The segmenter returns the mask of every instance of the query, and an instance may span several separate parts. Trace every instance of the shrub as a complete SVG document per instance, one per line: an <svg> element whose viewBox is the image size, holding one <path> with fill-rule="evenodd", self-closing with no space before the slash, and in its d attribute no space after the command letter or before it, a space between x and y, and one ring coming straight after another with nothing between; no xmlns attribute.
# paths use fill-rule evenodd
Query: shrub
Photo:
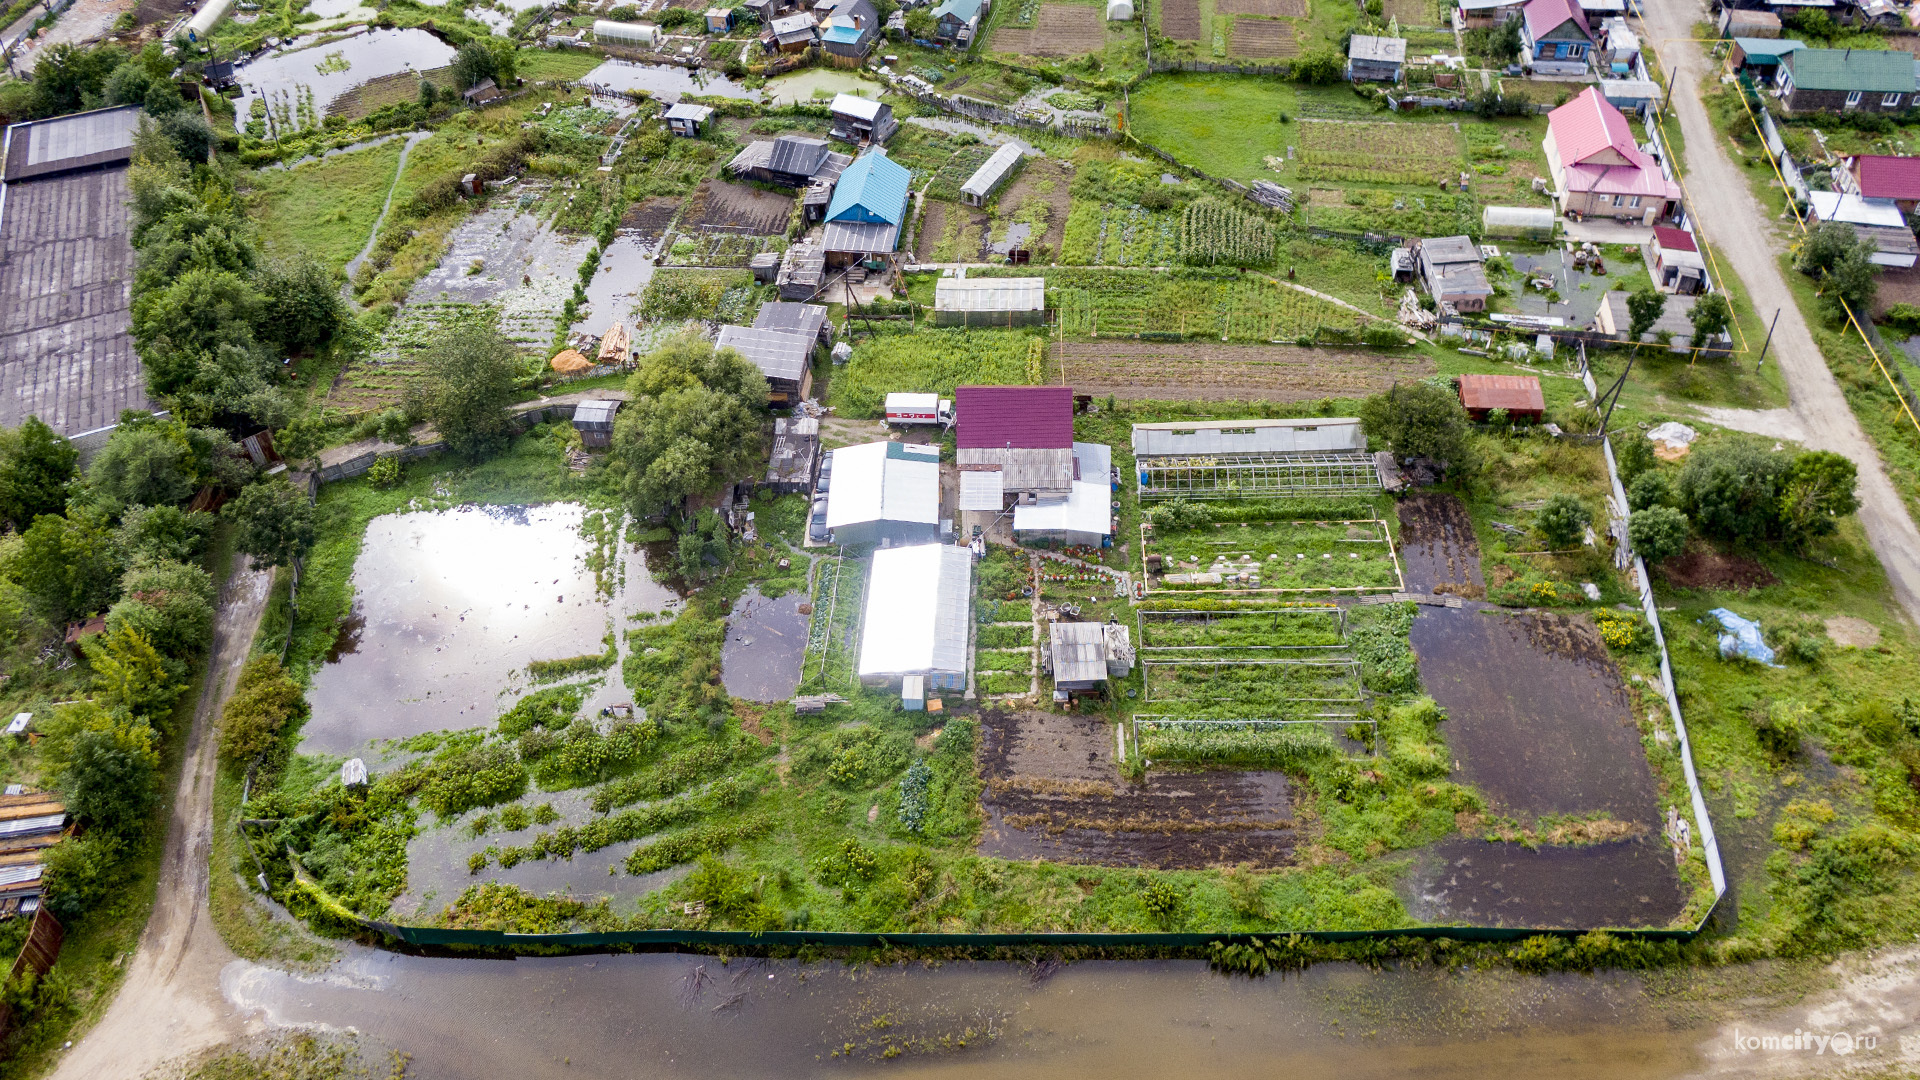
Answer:
<svg viewBox="0 0 1920 1080"><path fill-rule="evenodd" d="M1344 77L1345 65L1340 55L1330 50L1322 49L1305 54L1293 63L1291 73L1294 80L1311 85L1329 85L1340 81Z"/></svg>
<svg viewBox="0 0 1920 1080"><path fill-rule="evenodd" d="M1214 510L1210 505L1181 498L1174 498L1153 508L1148 516L1157 527L1172 530L1205 528L1214 522Z"/></svg>
<svg viewBox="0 0 1920 1080"><path fill-rule="evenodd" d="M1142 903L1150 915L1163 922L1168 921L1179 912L1184 899L1179 890L1170 882L1162 878L1154 878L1146 884L1141 893Z"/></svg>
<svg viewBox="0 0 1920 1080"><path fill-rule="evenodd" d="M898 817L901 823L909 832L918 833L923 832L928 805L928 789L932 776L932 769L924 758L915 761L900 781L900 798Z"/></svg>
<svg viewBox="0 0 1920 1080"><path fill-rule="evenodd" d="M1671 479L1666 473L1658 471L1647 471L1633 477L1627 488L1628 505L1631 509L1637 511L1655 507L1671 507L1677 503L1677 496Z"/></svg>
<svg viewBox="0 0 1920 1080"><path fill-rule="evenodd" d="M287 721L306 716L308 706L298 685L286 675L277 656L266 654L249 661L243 671L235 691L223 711L219 747L221 755L231 762L244 763L260 758L275 747Z"/></svg>
<svg viewBox="0 0 1920 1080"><path fill-rule="evenodd" d="M1685 548L1689 527L1686 515L1670 507L1656 505L1632 512L1629 521L1628 531L1631 546L1650 566L1681 553Z"/></svg>
<svg viewBox="0 0 1920 1080"><path fill-rule="evenodd" d="M1551 496L1536 516L1535 525L1552 550L1561 550L1576 546L1581 542L1584 531L1592 521L1592 514L1577 497L1563 493Z"/></svg>

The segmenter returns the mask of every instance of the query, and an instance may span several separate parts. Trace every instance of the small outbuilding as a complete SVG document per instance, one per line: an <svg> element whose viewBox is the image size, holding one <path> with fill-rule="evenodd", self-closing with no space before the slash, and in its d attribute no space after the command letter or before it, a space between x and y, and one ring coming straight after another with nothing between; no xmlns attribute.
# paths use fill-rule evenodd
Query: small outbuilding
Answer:
<svg viewBox="0 0 1920 1080"><path fill-rule="evenodd" d="M907 707L922 699L925 691L965 689L970 654L971 622L972 554L965 546L924 544L874 551L868 579L857 673L863 683L878 685L902 684ZM833 491L846 481L836 464Z"/></svg>
<svg viewBox="0 0 1920 1080"><path fill-rule="evenodd" d="M1868 262L1895 269L1912 269L1920 257L1920 248L1904 214L1893 200L1864 198L1850 193L1826 191L1810 192L1809 218L1817 222L1833 221L1848 225L1860 240L1872 247Z"/></svg>
<svg viewBox="0 0 1920 1080"><path fill-rule="evenodd" d="M1348 78L1353 81L1381 81L1398 83L1406 57L1406 39L1357 34L1351 38L1348 59Z"/></svg>
<svg viewBox="0 0 1920 1080"><path fill-rule="evenodd" d="M1550 207L1531 207L1488 206L1483 209L1483 236L1490 238L1523 239L1551 241L1556 230L1558 217Z"/></svg>
<svg viewBox="0 0 1920 1080"><path fill-rule="evenodd" d="M716 348L732 348L754 364L767 379L769 405L778 408L789 407L812 394L811 364L819 341L813 333L731 326L721 328L715 343Z"/></svg>
<svg viewBox="0 0 1920 1080"><path fill-rule="evenodd" d="M1109 544L1115 528L1111 449L1103 444L1073 442L1072 447L1074 470L1070 494L1065 498L1051 498L1019 503L1014 510L1013 531L1021 540L1041 540L1088 547L1103 547Z"/></svg>
<svg viewBox="0 0 1920 1080"><path fill-rule="evenodd" d="M1693 331L1690 314L1699 296L1682 294L1668 297L1660 317L1642 335L1642 343L1653 343L1672 338L1676 345L1683 346L1691 339ZM1628 293L1616 290L1604 294L1595 316L1594 329L1620 342L1628 341L1631 328L1631 314L1627 306Z"/></svg>
<svg viewBox="0 0 1920 1080"><path fill-rule="evenodd" d="M955 389L956 459L963 471L998 471L1002 496L1013 496L1021 503L1064 499L1071 495L1074 474L1073 437L1073 391L1066 386L961 386Z"/></svg>
<svg viewBox="0 0 1920 1080"><path fill-rule="evenodd" d="M936 326L1003 327L1037 325L1045 321L1045 278L941 278L936 282L934 321Z"/></svg>
<svg viewBox="0 0 1920 1080"><path fill-rule="evenodd" d="M1131 671L1135 654L1130 642L1129 628L1121 622L1053 622L1050 627L1049 660L1056 691L1090 691L1110 679L1124 679Z"/></svg>
<svg viewBox="0 0 1920 1080"><path fill-rule="evenodd" d="M834 336L827 307L821 305L784 302L767 302L760 306L753 324L754 329L788 332L809 336L822 345L830 344Z"/></svg>
<svg viewBox="0 0 1920 1080"><path fill-rule="evenodd" d="M979 26L984 7L984 0L943 0L932 12L935 38L964 45L969 43Z"/></svg>
<svg viewBox="0 0 1920 1080"><path fill-rule="evenodd" d="M970 206L984 206L1004 183L1012 176L1022 159L1022 152L1016 143L1009 142L998 148L972 175L960 188L961 201Z"/></svg>
<svg viewBox="0 0 1920 1080"><path fill-rule="evenodd" d="M830 134L832 138L850 142L860 146L883 145L899 127L888 104L846 93L840 93L835 96L830 105L832 123Z"/></svg>
<svg viewBox="0 0 1920 1080"><path fill-rule="evenodd" d="M1107 0L1105 17L1107 21L1130 21L1135 18L1135 6L1132 0Z"/></svg>
<svg viewBox="0 0 1920 1080"><path fill-rule="evenodd" d="M675 135L692 138L699 138L706 130L714 111L712 107L684 102L680 102L669 107L663 115L669 129Z"/></svg>
<svg viewBox="0 0 1920 1080"><path fill-rule="evenodd" d="M1730 57L1730 64L1738 70L1749 72L1760 80L1769 80L1775 75L1780 64L1787 55L1807 47L1803 41L1792 39L1757 37L1737 37L1733 39Z"/></svg>
<svg viewBox="0 0 1920 1080"><path fill-rule="evenodd" d="M604 449L610 447L613 435L615 415L621 403L617 400L605 399L582 402L576 406L572 420L574 428L580 433L583 445L591 449Z"/></svg>
<svg viewBox="0 0 1920 1080"><path fill-rule="evenodd" d="M1459 377L1459 393L1463 406L1473 421L1484 422L1493 409L1503 409L1511 421L1539 422L1544 419L1544 397L1539 378L1531 376L1466 374Z"/></svg>
<svg viewBox="0 0 1920 1080"><path fill-rule="evenodd" d="M1729 7L1721 10L1718 27L1723 38L1781 38L1782 21L1779 15L1763 10L1743 10Z"/></svg>
<svg viewBox="0 0 1920 1080"><path fill-rule="evenodd" d="M714 7L706 10L704 16L707 33L724 35L735 29L737 9L728 7Z"/></svg>
<svg viewBox="0 0 1920 1080"><path fill-rule="evenodd" d="M773 422L773 437L768 466L763 486L775 494L804 493L812 486L816 466L820 456L819 419L812 417L778 417Z"/></svg>
<svg viewBox="0 0 1920 1080"><path fill-rule="evenodd" d="M826 524L838 544L912 543L937 539L941 504L939 448L935 445L880 441L832 450L833 465Z"/></svg>
<svg viewBox="0 0 1920 1080"><path fill-rule="evenodd" d="M1483 312L1493 291L1485 272L1478 246L1466 235L1421 240L1417 253L1420 274L1435 302L1451 305L1456 312Z"/></svg>
<svg viewBox="0 0 1920 1080"><path fill-rule="evenodd" d="M1682 229L1656 226L1650 241L1643 248L1643 257L1654 285L1664 292L1690 295L1703 292L1707 285L1706 265L1692 234Z"/></svg>
<svg viewBox="0 0 1920 1080"><path fill-rule="evenodd" d="M801 53L817 42L817 25L813 16L804 12L774 19L770 25L766 36L780 53Z"/></svg>
<svg viewBox="0 0 1920 1080"><path fill-rule="evenodd" d="M462 92L463 101L470 106L480 106L499 100L502 96L494 79L489 77Z"/></svg>

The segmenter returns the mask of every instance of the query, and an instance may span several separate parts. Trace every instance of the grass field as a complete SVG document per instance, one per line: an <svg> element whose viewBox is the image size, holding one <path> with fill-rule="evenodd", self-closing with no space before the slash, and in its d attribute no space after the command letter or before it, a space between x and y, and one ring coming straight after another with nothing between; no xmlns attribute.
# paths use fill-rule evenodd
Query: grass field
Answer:
<svg viewBox="0 0 1920 1080"><path fill-rule="evenodd" d="M1246 181L1270 175L1262 161L1266 155L1283 154L1287 143L1296 141L1292 119L1297 109L1294 85L1273 78L1171 73L1149 77L1131 93L1130 130L1135 136L1212 175Z"/></svg>
<svg viewBox="0 0 1920 1080"><path fill-rule="evenodd" d="M1257 275L1210 278L1176 277L1164 274L1092 270L1056 272L1047 276L1061 336L1072 337L1168 334L1254 342L1293 340L1325 328L1352 328L1360 319L1354 313L1304 293L1268 283Z"/></svg>
<svg viewBox="0 0 1920 1080"><path fill-rule="evenodd" d="M595 52L569 49L522 49L518 55L518 76L529 81L550 80L577 80L602 62L602 58Z"/></svg>
<svg viewBox="0 0 1920 1080"><path fill-rule="evenodd" d="M365 246L393 180L403 141L395 139L377 147L336 156L295 168L260 171L249 175L252 191L248 205L266 251L282 258L303 251L311 254L330 270L339 271Z"/></svg>
<svg viewBox="0 0 1920 1080"><path fill-rule="evenodd" d="M855 344L849 364L832 372L828 400L844 417L879 417L886 393L897 391L949 393L959 384L1016 385L1039 381L1036 376L1045 370L1044 338L1028 332L943 329L922 330L882 334Z"/></svg>
<svg viewBox="0 0 1920 1080"><path fill-rule="evenodd" d="M1382 522L1281 522L1229 524L1189 530L1152 529L1144 542L1145 552L1165 559L1166 578L1148 581L1151 588L1177 591L1391 589L1401 586L1400 571ZM1176 574L1189 580L1172 580Z"/></svg>

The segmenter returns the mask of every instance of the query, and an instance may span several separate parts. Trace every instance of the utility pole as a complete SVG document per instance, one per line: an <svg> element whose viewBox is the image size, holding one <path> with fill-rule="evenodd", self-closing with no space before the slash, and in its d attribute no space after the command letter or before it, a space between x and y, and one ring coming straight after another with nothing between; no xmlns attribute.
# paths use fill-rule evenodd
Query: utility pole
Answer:
<svg viewBox="0 0 1920 1080"><path fill-rule="evenodd" d="M1760 372L1768 348L1782 309L1776 309L1776 313L1769 327L1769 331L1763 344L1763 348L1756 363L1756 373Z"/></svg>
<svg viewBox="0 0 1920 1080"><path fill-rule="evenodd" d="M1663 98L1660 114L1664 116L1668 112L1675 79L1677 76L1677 66L1673 66L1670 71L1666 92Z"/></svg>

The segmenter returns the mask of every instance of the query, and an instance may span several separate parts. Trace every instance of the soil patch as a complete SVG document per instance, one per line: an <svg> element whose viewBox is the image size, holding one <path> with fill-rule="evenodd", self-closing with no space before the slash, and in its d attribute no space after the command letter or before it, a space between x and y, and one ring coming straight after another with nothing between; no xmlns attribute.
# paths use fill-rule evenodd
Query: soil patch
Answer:
<svg viewBox="0 0 1920 1080"><path fill-rule="evenodd" d="M690 199L684 221L687 228L728 231L766 235L784 232L792 213L794 197L717 180L708 180L703 182Z"/></svg>
<svg viewBox="0 0 1920 1080"><path fill-rule="evenodd" d="M1030 244L1045 244L1050 251L1059 251L1063 240L1065 222L1070 210L1069 177L1061 164L1049 158L1028 158L1016 179L1000 196L1001 206L1017 209L1033 197L1044 200L1049 208L1047 229L1041 236L1029 239Z"/></svg>
<svg viewBox="0 0 1920 1080"><path fill-rule="evenodd" d="M1439 843L1424 851L1400 887L1409 912L1418 920L1518 927L1579 928L1598 926L1641 927L1666 925L1685 905L1666 840L1656 836L1577 847L1527 846L1462 837Z"/></svg>
<svg viewBox="0 0 1920 1080"><path fill-rule="evenodd" d="M630 207L620 221L620 228L633 230L643 238L660 238L671 223L682 202L679 198L668 196L654 196Z"/></svg>
<svg viewBox="0 0 1920 1080"><path fill-rule="evenodd" d="M1441 26L1441 21L1435 17L1435 6L1432 0L1386 0L1383 13L1390 20L1397 19L1401 26Z"/></svg>
<svg viewBox="0 0 1920 1080"><path fill-rule="evenodd" d="M1658 572L1664 581L1675 588L1733 590L1744 591L1778 584L1778 578L1762 564L1750 558L1723 553L1703 544L1696 544L1681 555L1667 559L1659 565Z"/></svg>
<svg viewBox="0 0 1920 1080"><path fill-rule="evenodd" d="M1825 620L1826 633L1834 643L1843 647L1873 648L1879 644L1881 636L1880 630L1871 623L1858 617L1836 616Z"/></svg>
<svg viewBox="0 0 1920 1080"><path fill-rule="evenodd" d="M1160 22L1161 32L1168 38L1183 40L1198 40L1201 35L1201 18L1198 0L1165 0L1161 7Z"/></svg>
<svg viewBox="0 0 1920 1080"><path fill-rule="evenodd" d="M326 106L325 116L339 116L349 121L359 119L384 106L418 100L420 82L431 81L443 92L459 92L451 68L447 66L417 73L410 70L377 77L340 94Z"/></svg>
<svg viewBox="0 0 1920 1080"><path fill-rule="evenodd" d="M1324 397L1366 397L1396 382L1420 379L1436 370L1432 360L1419 354L1397 355L1279 346L1251 346L1104 339L1098 342L1057 342L1052 355L1061 380L1081 392L1130 400L1263 400L1281 402L1315 400Z"/></svg>
<svg viewBox="0 0 1920 1080"><path fill-rule="evenodd" d="M1411 591L1478 597L1484 596L1484 581L1481 574L1480 555L1472 521L1462 501L1451 495L1423 491L1404 499L1397 508L1401 526L1400 553L1407 586Z"/></svg>
<svg viewBox="0 0 1920 1080"><path fill-rule="evenodd" d="M1299 55L1300 49L1293 24L1272 19L1242 18L1234 21L1229 49L1231 55L1249 58L1289 58Z"/></svg>
<svg viewBox="0 0 1920 1080"><path fill-rule="evenodd" d="M928 198L915 243L916 259L921 262L972 262L980 259L986 245L990 222L986 215L961 205Z"/></svg>
<svg viewBox="0 0 1920 1080"><path fill-rule="evenodd" d="M979 851L992 857L1131 867L1194 868L1248 863L1264 868L1289 862L1294 844L1290 783L1283 774L1272 772L1151 772L1146 783L1134 784L1120 775L1113 764L1114 728L1100 718L1069 714L990 711L982 714L980 764L985 785L981 802L988 819Z"/></svg>
<svg viewBox="0 0 1920 1080"><path fill-rule="evenodd" d="M996 30L990 46L996 51L1035 56L1072 56L1101 51L1105 45L1106 28L1102 10L1097 7L1078 4L1042 4L1033 27L1029 29L1009 27Z"/></svg>
<svg viewBox="0 0 1920 1080"><path fill-rule="evenodd" d="M1305 17L1308 13L1307 0L1219 0L1216 6L1216 13L1222 15L1248 15L1272 17Z"/></svg>

